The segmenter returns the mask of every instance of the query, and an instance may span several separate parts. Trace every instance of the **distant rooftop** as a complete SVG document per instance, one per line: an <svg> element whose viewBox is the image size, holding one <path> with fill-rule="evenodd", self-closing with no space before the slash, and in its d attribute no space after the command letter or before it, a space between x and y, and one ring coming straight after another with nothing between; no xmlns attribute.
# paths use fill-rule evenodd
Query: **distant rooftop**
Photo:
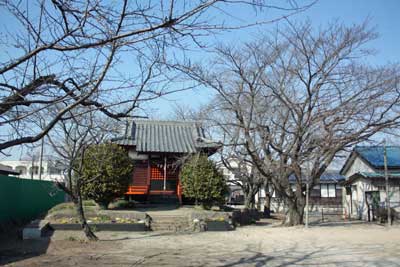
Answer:
<svg viewBox="0 0 400 267"><path fill-rule="evenodd" d="M219 148L220 144L206 138L202 127L199 122L187 121L170 121L137 119L129 122L125 125L124 135L118 138L113 139L112 142L120 145L129 146L135 146L137 152L184 153L193 153L206 150L215 150Z"/></svg>
<svg viewBox="0 0 400 267"><path fill-rule="evenodd" d="M20 173L15 171L12 168L12 167L6 165L0 164L0 175L16 175Z"/></svg>
<svg viewBox="0 0 400 267"><path fill-rule="evenodd" d="M360 157L373 167L379 169L384 169L384 146L355 146L354 150ZM387 162L388 168L394 169L395 168L400 168L400 146L386 146L387 154Z"/></svg>
<svg viewBox="0 0 400 267"><path fill-rule="evenodd" d="M341 181L345 180L345 177L338 172L340 171L331 170L327 170L321 175L320 179L320 183L337 183ZM292 174L289 178L290 183L295 181L295 176Z"/></svg>

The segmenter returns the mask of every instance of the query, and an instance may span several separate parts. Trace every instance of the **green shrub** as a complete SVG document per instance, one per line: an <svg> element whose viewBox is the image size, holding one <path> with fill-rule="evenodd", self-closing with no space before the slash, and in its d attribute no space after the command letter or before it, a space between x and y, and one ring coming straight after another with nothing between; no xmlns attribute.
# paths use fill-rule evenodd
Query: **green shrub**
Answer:
<svg viewBox="0 0 400 267"><path fill-rule="evenodd" d="M205 155L197 154L184 164L181 174L181 182L184 196L194 199L197 205L200 202L206 209L216 203L220 204L224 201L224 197L227 191L227 186L224 177L217 169L214 163Z"/></svg>
<svg viewBox="0 0 400 267"><path fill-rule="evenodd" d="M87 198L92 199L103 208L107 208L109 203L114 199L124 194L129 184L133 169L132 161L128 156L127 152L116 144L101 144L99 145L91 146L86 151L84 156L82 176L81 175L82 183L82 194Z"/></svg>
<svg viewBox="0 0 400 267"><path fill-rule="evenodd" d="M73 203L72 202L68 202L66 203L62 203L55 206L48 211L49 214L54 213L65 210L71 210L75 209L75 207Z"/></svg>

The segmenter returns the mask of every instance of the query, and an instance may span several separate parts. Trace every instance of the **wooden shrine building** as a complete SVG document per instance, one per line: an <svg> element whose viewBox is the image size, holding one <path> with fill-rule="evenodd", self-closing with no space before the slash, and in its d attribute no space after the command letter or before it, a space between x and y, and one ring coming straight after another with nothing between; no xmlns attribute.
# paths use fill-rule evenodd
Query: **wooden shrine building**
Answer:
<svg viewBox="0 0 400 267"><path fill-rule="evenodd" d="M113 139L113 142L122 146L127 149L129 155L134 161L134 167L131 184L125 194L130 198L137 199L148 200L150 196L168 196L177 197L180 202L182 201L182 194L179 180L180 176L180 163L184 157L195 153L202 152L210 155L216 152L221 145L206 138L203 130L199 123L195 122L165 121L141 119L127 122L124 135L118 138Z"/></svg>

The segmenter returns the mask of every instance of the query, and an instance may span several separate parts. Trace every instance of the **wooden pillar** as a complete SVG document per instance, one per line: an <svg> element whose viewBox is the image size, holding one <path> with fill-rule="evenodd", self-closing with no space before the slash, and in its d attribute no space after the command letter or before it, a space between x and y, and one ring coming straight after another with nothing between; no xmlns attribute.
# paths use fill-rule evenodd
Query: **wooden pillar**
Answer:
<svg viewBox="0 0 400 267"><path fill-rule="evenodd" d="M167 158L168 157L164 156L164 179L163 190L166 191L166 187L167 171Z"/></svg>
<svg viewBox="0 0 400 267"><path fill-rule="evenodd" d="M177 194L180 206L181 204L182 206L182 188L180 180L181 180L180 177L181 176L180 172L181 170L179 166L177 170L178 171L178 175L177 188Z"/></svg>
<svg viewBox="0 0 400 267"><path fill-rule="evenodd" d="M147 196L147 202L150 194L151 186L151 168L150 159L150 155L148 155L147 164L147 194L146 198Z"/></svg>
<svg viewBox="0 0 400 267"><path fill-rule="evenodd" d="M180 206L181 204L182 206L182 190L180 182L180 179L178 178L177 193L178 198Z"/></svg>
<svg viewBox="0 0 400 267"><path fill-rule="evenodd" d="M150 156L149 159L147 161L147 184L150 188L151 178L151 169Z"/></svg>

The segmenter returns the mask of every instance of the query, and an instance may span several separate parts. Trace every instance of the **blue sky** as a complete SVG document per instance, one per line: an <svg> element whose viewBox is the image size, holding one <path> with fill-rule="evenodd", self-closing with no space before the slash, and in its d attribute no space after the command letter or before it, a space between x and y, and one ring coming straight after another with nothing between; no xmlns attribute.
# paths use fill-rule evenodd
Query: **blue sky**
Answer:
<svg viewBox="0 0 400 267"><path fill-rule="evenodd" d="M383 64L389 62L400 62L400 53L398 48L400 41L400 0L319 0L316 4L306 11L290 17L291 21L299 21L310 20L313 25L317 28L322 27L333 20L337 20L348 25L353 24L361 23L369 18L370 22L370 26L374 26L379 35L378 39L370 43L370 47L378 51L377 55L369 60L371 64ZM212 96L212 92L201 89L174 94L146 105L152 117L157 118L171 118L174 105L179 104L196 108L210 100ZM207 37L204 41L210 44L220 43L237 44L248 41L256 37L259 33L269 31L283 24L283 22L245 29L238 31L226 32L217 36L213 36ZM281 12L274 10L266 10L256 16L249 10L245 11L240 8L233 8L228 12L233 16L226 16L224 20L236 20L244 23L257 19L258 21L272 19L278 17ZM197 53L189 54L194 60L205 57L204 53ZM19 149L13 149L12 154L14 159L18 159L21 154ZM0 28L8 23L6 17L0 16ZM180 87L179 83L173 86ZM301 0L297 3L302 4ZM5 157L0 156L0 159Z"/></svg>
<svg viewBox="0 0 400 267"><path fill-rule="evenodd" d="M316 28L321 27L336 19L341 22L348 25L363 23L368 17L370 26L374 27L380 38L370 43L370 47L377 50L377 54L369 60L371 64L384 64L390 62L400 62L400 53L399 49L400 39L400 0L320 0L316 4L306 11L295 15L289 18L294 21L300 21L309 20ZM187 106L197 107L202 104L207 102L211 96L209 91L201 90L192 91L176 94L155 102L148 106L155 110L154 116L168 118L171 114L172 107L177 104L184 104ZM278 25L276 24L269 24L265 26L227 33L217 36L218 42L232 43L236 44L247 41L257 36L257 33L272 30ZM249 12L243 14L243 10L233 8L232 13L236 17L244 18L246 20L254 17L254 13ZM278 16L277 11L267 11L257 19L272 18Z"/></svg>

